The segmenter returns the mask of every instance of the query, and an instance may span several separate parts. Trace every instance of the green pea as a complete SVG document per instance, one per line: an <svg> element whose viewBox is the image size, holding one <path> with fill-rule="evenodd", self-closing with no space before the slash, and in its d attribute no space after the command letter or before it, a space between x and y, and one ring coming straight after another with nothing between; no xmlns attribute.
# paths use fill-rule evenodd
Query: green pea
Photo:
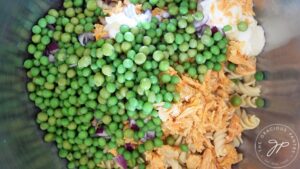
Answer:
<svg viewBox="0 0 300 169"><path fill-rule="evenodd" d="M233 63L228 63L227 67L229 70L234 72L236 68L236 65Z"/></svg>
<svg viewBox="0 0 300 169"><path fill-rule="evenodd" d="M222 68L221 64L219 63L215 63L213 69L215 71L220 71Z"/></svg>
<svg viewBox="0 0 300 169"><path fill-rule="evenodd" d="M248 27L248 23L245 21L241 21L237 24L239 25L237 26L239 31L243 32L247 31Z"/></svg>
<svg viewBox="0 0 300 169"><path fill-rule="evenodd" d="M89 0L88 2L87 0L86 8L91 11L95 11L97 8L97 1L95 0Z"/></svg>
<svg viewBox="0 0 300 169"><path fill-rule="evenodd" d="M201 38L201 41L204 45L209 47L213 45L214 44L214 40L209 36L205 34L205 36L204 34Z"/></svg>
<svg viewBox="0 0 300 169"><path fill-rule="evenodd" d="M185 30L186 32L186 33L190 34L194 34L196 31L195 27L192 25L188 25L190 26L187 26Z"/></svg>
<svg viewBox="0 0 300 169"><path fill-rule="evenodd" d="M220 55L218 55L217 58L217 62L222 63L226 61L226 55L222 54Z"/></svg>
<svg viewBox="0 0 300 169"><path fill-rule="evenodd" d="M151 151L154 147L153 142L150 140L146 141L144 144L146 152L147 151Z"/></svg>
<svg viewBox="0 0 300 169"><path fill-rule="evenodd" d="M124 137L129 138L133 138L134 134L134 131L130 129L126 129L124 132Z"/></svg>
<svg viewBox="0 0 300 169"><path fill-rule="evenodd" d="M188 70L188 74L192 77L195 77L197 75L197 71L196 68L192 67L191 66Z"/></svg>
<svg viewBox="0 0 300 169"><path fill-rule="evenodd" d="M260 71L259 71L254 74L256 75L254 75L256 80L259 81L263 81L264 79L264 72Z"/></svg>
<svg viewBox="0 0 300 169"><path fill-rule="evenodd" d="M230 25L226 25L223 27L223 31L226 32L231 31L232 30L232 26Z"/></svg>
<svg viewBox="0 0 300 169"><path fill-rule="evenodd" d="M260 97L256 99L255 102L256 106L259 108L263 108L265 105L265 100L262 98Z"/></svg>
<svg viewBox="0 0 300 169"><path fill-rule="evenodd" d="M133 33L129 32L126 32L124 35L124 39L129 42L135 41L134 40L135 38Z"/></svg>
<svg viewBox="0 0 300 169"><path fill-rule="evenodd" d="M183 152L188 152L189 150L187 145L183 144L182 145L181 143L180 148Z"/></svg>
<svg viewBox="0 0 300 169"><path fill-rule="evenodd" d="M74 6L79 7L83 5L83 0L74 0L73 3Z"/></svg>
<svg viewBox="0 0 300 169"><path fill-rule="evenodd" d="M242 102L242 100L240 96L236 95L232 97L231 97L230 101L233 106L240 106Z"/></svg>
<svg viewBox="0 0 300 169"><path fill-rule="evenodd" d="M200 54L198 54L198 56L197 54L195 58L196 60L197 65L198 64L202 64L205 63L207 57L204 56Z"/></svg>
<svg viewBox="0 0 300 169"><path fill-rule="evenodd" d="M200 11L199 11L195 13L194 16L194 17L196 21L200 21L203 20L204 16L204 14Z"/></svg>
<svg viewBox="0 0 300 169"><path fill-rule="evenodd" d="M107 125L107 124L111 123L112 120L111 117L112 116L106 115L104 117L103 115L102 121L103 123Z"/></svg>
<svg viewBox="0 0 300 169"><path fill-rule="evenodd" d="M143 108L143 112L146 114L150 114L151 113L153 109L153 105L151 103L147 102L145 104L144 102Z"/></svg>
<svg viewBox="0 0 300 169"><path fill-rule="evenodd" d="M47 26L47 22L45 18L42 18L38 20L38 24L41 28L45 28Z"/></svg>
<svg viewBox="0 0 300 169"><path fill-rule="evenodd" d="M169 44L172 44L174 42L175 38L173 33L168 32L168 34L167 32L164 36L164 40Z"/></svg>
<svg viewBox="0 0 300 169"><path fill-rule="evenodd" d="M166 142L167 144L172 146L173 145L175 144L175 140L174 137L172 137L171 135L166 138Z"/></svg>

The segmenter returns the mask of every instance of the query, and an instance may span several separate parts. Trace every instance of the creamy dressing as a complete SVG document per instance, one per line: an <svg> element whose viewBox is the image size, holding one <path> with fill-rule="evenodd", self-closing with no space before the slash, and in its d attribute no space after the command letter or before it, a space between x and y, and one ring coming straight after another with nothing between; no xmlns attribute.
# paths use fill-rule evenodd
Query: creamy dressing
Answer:
<svg viewBox="0 0 300 169"><path fill-rule="evenodd" d="M265 37L263 28L261 26L257 25L257 21L255 19L252 15L247 15L243 14L243 10L241 5L234 5L225 11L221 9L221 11L218 7L220 0L205 0L201 2L201 6L203 10L204 15L209 18L207 24L211 26L215 26L221 29L227 25L232 25L232 30L226 33L226 34L230 40L234 40L242 42L241 52L247 56L255 56L261 53L265 44ZM247 31L241 32L237 29L237 25L241 21L247 21L248 25Z"/></svg>
<svg viewBox="0 0 300 169"><path fill-rule="evenodd" d="M105 18L106 23L105 28L111 38L114 38L115 36L119 31L120 26L124 24L124 25L128 25L129 27L133 27L137 26L138 23L142 22L146 22L150 21L151 17L151 12L145 12L144 14L140 14L138 15L135 10L135 6L131 4L128 5L128 6L124 8L122 12L114 14L113 14L110 16Z"/></svg>

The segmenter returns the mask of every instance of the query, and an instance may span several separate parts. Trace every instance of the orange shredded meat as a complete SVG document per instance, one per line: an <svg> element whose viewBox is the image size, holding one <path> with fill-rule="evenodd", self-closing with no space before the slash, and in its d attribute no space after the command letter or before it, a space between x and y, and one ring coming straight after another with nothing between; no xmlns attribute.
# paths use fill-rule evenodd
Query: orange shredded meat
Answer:
<svg viewBox="0 0 300 169"><path fill-rule="evenodd" d="M240 51L242 43L241 42L233 41L233 40L229 42L229 44L227 54L228 61L229 61L237 65L236 72L237 74L246 76L247 75L251 75L255 73L256 71L256 58L254 57L248 57L242 54Z"/></svg>
<svg viewBox="0 0 300 169"><path fill-rule="evenodd" d="M227 142L229 142L233 141L234 138L241 135L241 133L243 129L241 124L240 119L237 115L233 115L233 117L231 119L230 124L228 128L228 135L226 139Z"/></svg>
<svg viewBox="0 0 300 169"><path fill-rule="evenodd" d="M166 11L160 8L157 8L157 7L153 9L152 12L153 17L154 16L158 16L164 13Z"/></svg>
<svg viewBox="0 0 300 169"><path fill-rule="evenodd" d="M226 143L225 148L228 153L226 156L221 159L219 159L219 163L221 168L224 169L231 169L231 165L237 163L241 161L240 155L238 154L236 150L232 144L227 144Z"/></svg>
<svg viewBox="0 0 300 169"><path fill-rule="evenodd" d="M97 40L102 39L100 38L107 37L108 36L108 32L104 30L104 26L100 24L95 24L94 26L95 28L93 32L94 32L94 36L96 39Z"/></svg>
<svg viewBox="0 0 300 169"><path fill-rule="evenodd" d="M232 16L231 8L232 10L232 8L238 6L236 7L241 7L242 9L243 14L246 15L250 16L254 16L255 14L253 10L253 0L219 0L218 3L218 9L223 12L226 16Z"/></svg>
<svg viewBox="0 0 300 169"><path fill-rule="evenodd" d="M202 84L201 84L196 80L184 75L181 76L181 81L177 84L176 89L180 96L180 101L172 105L171 109L166 109L161 106L164 104L159 104L155 105L158 111L158 113L163 122L162 124L162 128L164 135L176 135L184 137L187 144L190 150L191 151L186 160L188 168L193 168L200 169L204 168L211 169L219 169L220 167L214 151L214 146L210 138L205 136L209 133L213 133L222 129L227 129L229 133L229 138L239 135L242 131L239 124L238 117L233 114L236 108L232 106L229 102L232 82L226 77L224 71L222 70L219 72L208 71ZM152 152L154 157L165 159L161 152L169 150L158 148L157 150ZM170 68L167 73L174 75L178 73L174 69ZM151 164L147 168L152 169L154 164L151 161L147 160ZM202 153L201 158L195 154L191 153ZM202 159L196 162L195 159ZM231 165L235 163L230 163Z"/></svg>

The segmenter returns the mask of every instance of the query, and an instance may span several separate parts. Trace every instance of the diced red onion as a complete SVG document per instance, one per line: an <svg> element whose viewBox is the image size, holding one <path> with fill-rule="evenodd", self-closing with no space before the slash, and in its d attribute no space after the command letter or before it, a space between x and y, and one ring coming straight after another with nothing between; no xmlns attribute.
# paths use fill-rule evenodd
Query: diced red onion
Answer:
<svg viewBox="0 0 300 169"><path fill-rule="evenodd" d="M134 149L133 145L130 143L126 143L124 146L126 150L132 152Z"/></svg>
<svg viewBox="0 0 300 169"><path fill-rule="evenodd" d="M130 119L129 124L130 124L130 128L135 131L138 131L139 129L140 128L136 125L136 121L132 119Z"/></svg>
<svg viewBox="0 0 300 169"><path fill-rule="evenodd" d="M100 127L96 129L96 136L107 138L110 138L110 136L106 133L104 128L102 127Z"/></svg>
<svg viewBox="0 0 300 169"><path fill-rule="evenodd" d="M54 31L55 29L55 25L53 24L49 24L48 23L47 28Z"/></svg>
<svg viewBox="0 0 300 169"><path fill-rule="evenodd" d="M91 41L95 41L95 37L94 37L93 33L89 32L85 32L87 33L84 33L80 35L79 35L78 39L81 45L84 46L89 42Z"/></svg>
<svg viewBox="0 0 300 169"><path fill-rule="evenodd" d="M149 132L145 133L144 138L141 139L142 142L146 142L147 140L151 140L155 138L155 131L147 131Z"/></svg>
<svg viewBox="0 0 300 169"><path fill-rule="evenodd" d="M118 156L113 159L117 162L117 164L123 169L127 169L127 163L125 159L122 155L118 155Z"/></svg>
<svg viewBox="0 0 300 169"><path fill-rule="evenodd" d="M203 34L206 28L209 28L209 26L205 24L203 25L197 29L196 28L196 33L198 37L198 38L202 37Z"/></svg>
<svg viewBox="0 0 300 169"><path fill-rule="evenodd" d="M212 34L214 34L220 30L215 26L214 26L212 27L211 28Z"/></svg>
<svg viewBox="0 0 300 169"><path fill-rule="evenodd" d="M71 68L76 67L78 65L76 64L72 64L68 66Z"/></svg>
<svg viewBox="0 0 300 169"><path fill-rule="evenodd" d="M55 54L59 49L58 43L54 41L52 42L46 46L45 55L47 55L47 56L51 54Z"/></svg>
<svg viewBox="0 0 300 169"><path fill-rule="evenodd" d="M209 19L209 17L205 15L203 19L200 21L195 21L194 23L194 27L197 29L195 30L199 29L204 25L206 25Z"/></svg>
<svg viewBox="0 0 300 169"><path fill-rule="evenodd" d="M48 58L49 62L55 62L55 56L53 54L49 54Z"/></svg>

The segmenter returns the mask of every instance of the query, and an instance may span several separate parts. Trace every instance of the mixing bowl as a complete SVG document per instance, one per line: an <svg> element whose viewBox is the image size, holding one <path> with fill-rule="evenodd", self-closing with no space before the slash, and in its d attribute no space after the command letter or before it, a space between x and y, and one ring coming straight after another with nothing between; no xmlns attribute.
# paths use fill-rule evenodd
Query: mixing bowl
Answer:
<svg viewBox="0 0 300 169"><path fill-rule="evenodd" d="M267 108L251 110L248 111L254 113L261 119L261 124L257 129L243 133L244 144L239 149L244 155L244 160L234 168L249 169L280 168L296 169L300 168L300 163L298 155L299 148L298 137L300 137L300 58L300 35L299 31L300 25L300 0L255 0L255 9L257 18L264 28L266 32L267 43L263 53L258 58L258 69L266 71L267 80L260 83L263 88L263 97L267 99ZM29 101L26 90L26 74L22 67L23 61L28 55L25 49L30 36L30 30L35 21L45 13L47 9L60 6L60 0L14 0L12 1L0 0L0 96L0 169L56 169L65 168L65 162L59 159L54 145L44 143L42 138L43 134L39 131L38 126L35 122L36 110L34 104ZM262 153L269 147L269 156ZM288 142L288 146L283 146L282 142ZM271 141L275 140L277 144Z"/></svg>

